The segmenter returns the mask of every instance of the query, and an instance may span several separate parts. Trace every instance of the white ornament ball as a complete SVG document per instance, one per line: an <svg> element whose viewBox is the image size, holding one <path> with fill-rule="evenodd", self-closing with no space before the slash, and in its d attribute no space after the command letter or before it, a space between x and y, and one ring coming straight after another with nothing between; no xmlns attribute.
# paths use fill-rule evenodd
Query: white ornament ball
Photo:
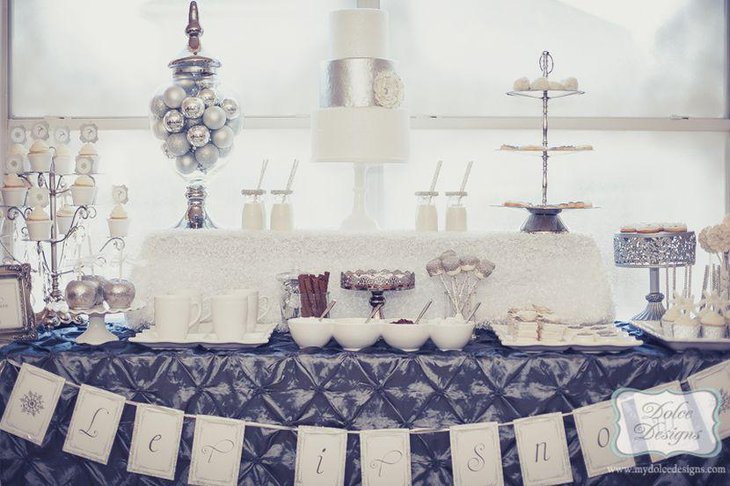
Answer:
<svg viewBox="0 0 730 486"><path fill-rule="evenodd" d="M226 121L226 125L230 127L233 131L233 133L237 135L241 130L243 122L243 117L238 117L238 118L231 120Z"/></svg>
<svg viewBox="0 0 730 486"><path fill-rule="evenodd" d="M208 128L202 125L197 125L188 129L186 136L191 145L195 147L201 147L205 145L210 141L211 137L210 130L209 132Z"/></svg>
<svg viewBox="0 0 730 486"><path fill-rule="evenodd" d="M188 152L191 148L185 133L177 133L169 136L166 142L165 142L169 151L175 156L181 156Z"/></svg>
<svg viewBox="0 0 730 486"><path fill-rule="evenodd" d="M195 157L198 163L199 163L203 170L207 170L213 167L216 163L219 157L219 151L213 144L209 143L195 150Z"/></svg>
<svg viewBox="0 0 730 486"><path fill-rule="evenodd" d="M193 173L198 167L198 165L194 155L190 152L176 158L176 169L179 173L183 175L187 175Z"/></svg>
<svg viewBox="0 0 730 486"><path fill-rule="evenodd" d="M164 90L163 97L164 101L166 105L170 108L179 108L183 100L186 96L186 92L182 87L178 86L171 86Z"/></svg>
<svg viewBox="0 0 730 486"><path fill-rule="evenodd" d="M218 129L224 126L226 122L226 111L222 108L218 106L212 106L205 109L203 116L203 122L206 126L212 130Z"/></svg>
<svg viewBox="0 0 730 486"><path fill-rule="evenodd" d="M180 110L186 118L191 119L199 118L202 116L205 109L205 103L201 98L197 97L187 97L181 102Z"/></svg>
<svg viewBox="0 0 730 486"><path fill-rule="evenodd" d="M175 110L169 110L165 115L162 120L165 128L169 132L173 133L177 133L183 130L185 120L184 116L179 111Z"/></svg>
<svg viewBox="0 0 730 486"><path fill-rule="evenodd" d="M204 88L199 91L198 95L204 102L206 107L215 106L219 101L219 97L215 90L211 88Z"/></svg>
<svg viewBox="0 0 730 486"><path fill-rule="evenodd" d="M169 108L167 106L162 95L158 95L153 98L150 103L150 109L151 113L160 118L162 118L165 114Z"/></svg>
<svg viewBox="0 0 730 486"><path fill-rule="evenodd" d="M231 98L226 98L221 102L221 106L225 112L228 119L234 119L240 116L240 108L237 101Z"/></svg>
<svg viewBox="0 0 730 486"><path fill-rule="evenodd" d="M212 135L212 141L217 147L222 148L230 148L233 144L235 135L230 127L226 126L214 131Z"/></svg>
<svg viewBox="0 0 730 486"><path fill-rule="evenodd" d="M185 123L184 125L186 129L197 125L201 125L203 124L202 117L198 118L190 119L185 119Z"/></svg>
<svg viewBox="0 0 730 486"><path fill-rule="evenodd" d="M152 129L155 136L157 138L164 141L168 138L169 134L162 120L155 120L152 124Z"/></svg>

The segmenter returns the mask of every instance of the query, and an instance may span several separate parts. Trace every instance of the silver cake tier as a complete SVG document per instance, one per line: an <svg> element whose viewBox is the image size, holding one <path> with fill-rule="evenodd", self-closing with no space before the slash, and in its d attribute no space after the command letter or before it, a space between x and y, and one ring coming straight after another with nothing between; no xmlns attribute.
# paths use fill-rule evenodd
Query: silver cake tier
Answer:
<svg viewBox="0 0 730 486"><path fill-rule="evenodd" d="M347 58L328 61L323 63L320 84L320 108L343 107L373 107L396 108L400 106L403 96L404 87L401 79L396 72L396 63L390 60L375 58Z"/></svg>
<svg viewBox="0 0 730 486"><path fill-rule="evenodd" d="M664 232L654 234L620 233L614 235L614 257L616 266L620 267L635 268L669 267L693 265L695 261L696 238L694 232L685 232L677 233Z"/></svg>
<svg viewBox="0 0 730 486"><path fill-rule="evenodd" d="M415 274L409 271L371 270L366 271L358 270L356 271L347 271L341 273L341 288L349 290L372 291L390 291L409 290L415 288Z"/></svg>

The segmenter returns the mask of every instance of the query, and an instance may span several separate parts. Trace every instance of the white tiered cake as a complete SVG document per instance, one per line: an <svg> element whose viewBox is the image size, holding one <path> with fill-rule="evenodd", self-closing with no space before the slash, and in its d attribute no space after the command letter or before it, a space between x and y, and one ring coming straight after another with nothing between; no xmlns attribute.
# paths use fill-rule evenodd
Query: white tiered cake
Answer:
<svg viewBox="0 0 730 486"><path fill-rule="evenodd" d="M312 113L312 160L321 162L380 163L405 162L409 156L409 119L407 111L399 107L403 97L403 83L395 71L395 63L388 59L388 13L378 9L357 8L334 11L330 14L331 60L322 64L320 87L320 108Z"/></svg>

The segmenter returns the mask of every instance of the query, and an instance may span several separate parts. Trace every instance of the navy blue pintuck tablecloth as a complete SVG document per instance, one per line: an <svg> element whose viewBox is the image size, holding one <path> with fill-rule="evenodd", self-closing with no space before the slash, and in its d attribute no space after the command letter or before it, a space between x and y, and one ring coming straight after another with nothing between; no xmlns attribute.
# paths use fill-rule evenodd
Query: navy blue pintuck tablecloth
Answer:
<svg viewBox="0 0 730 486"><path fill-rule="evenodd" d="M107 389L133 400L177 408L189 414L207 414L286 425L311 425L358 429L411 427L436 427L483 421L505 422L522 417L558 411L567 413L575 408L609 399L613 391L622 386L644 389L686 376L729 358L730 353L674 353L656 345L646 345L636 351L594 355L571 353L524 354L501 347L490 332L483 332L462 352L441 353L429 344L417 354L395 352L382 343L360 353L344 352L332 344L324 350L301 353L287 335L275 335L267 347L237 351L211 352L199 348L179 351L153 351L124 340L99 347L79 346L72 341L79 331L71 329L44 334L33 344L12 344L0 349L0 357L30 363L73 381ZM107 467L61 451L74 404L77 390L65 387L42 447L0 431L0 481L1 485L42 484L167 484L171 482L125 472L135 410L127 405ZM270 430L247 426L239 483L249 485L292 484L297 438L293 432ZM577 484L730 484L730 467L725 474L684 475L680 474L610 474L588 480L572 418L565 419L574 479ZM449 441L447 433L411 436L413 483L423 485L451 484ZM522 484L512 427L501 427L500 431L506 484ZM686 455L664 460L662 466L730 466L730 441L726 440L719 456L706 459ZM176 473L176 483L184 484L187 478L194 423L186 418ZM360 483L359 444L356 436L349 437L346 485ZM15 367L6 366L0 379L0 409L4 409L17 374ZM132 332L116 329L124 337ZM649 463L644 456L637 463Z"/></svg>

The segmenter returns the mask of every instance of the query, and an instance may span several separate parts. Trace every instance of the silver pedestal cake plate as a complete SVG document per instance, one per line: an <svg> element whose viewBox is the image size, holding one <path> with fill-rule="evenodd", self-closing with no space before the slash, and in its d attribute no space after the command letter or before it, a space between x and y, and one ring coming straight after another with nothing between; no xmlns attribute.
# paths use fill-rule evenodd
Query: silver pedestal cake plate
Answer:
<svg viewBox="0 0 730 486"><path fill-rule="evenodd" d="M377 318L383 319L383 308L385 301L384 292L389 291L395 291L410 290L415 288L415 274L410 271L370 270L366 271L358 270L356 271L347 271L341 273L341 288L347 290L370 291L371 295L369 302L373 309L379 306L381 306L377 313Z"/></svg>

